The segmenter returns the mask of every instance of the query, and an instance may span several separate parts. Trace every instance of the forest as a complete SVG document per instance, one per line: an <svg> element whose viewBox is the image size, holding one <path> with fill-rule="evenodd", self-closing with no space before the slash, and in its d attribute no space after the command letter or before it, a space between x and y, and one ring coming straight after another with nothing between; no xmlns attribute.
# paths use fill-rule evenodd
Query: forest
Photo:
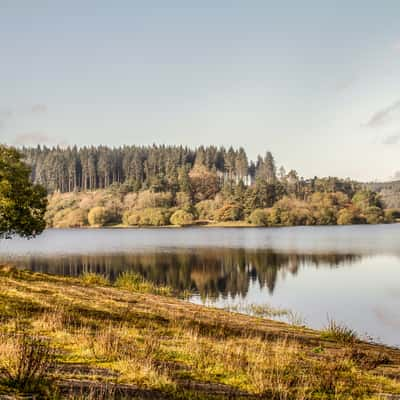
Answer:
<svg viewBox="0 0 400 400"><path fill-rule="evenodd" d="M389 207L374 187L351 180L333 177L304 179L294 170L286 171L283 166L278 168L272 153L268 151L254 161L250 160L242 147L238 149L211 146L192 149L181 146L127 146L111 148L105 146L54 148L42 147L20 149L31 168L33 182L43 185L49 193L49 203L46 219L49 227L74 227L116 225L135 226L154 226L175 225L243 223L260 226L321 225L394 222L400 216L400 211L395 207Z"/></svg>

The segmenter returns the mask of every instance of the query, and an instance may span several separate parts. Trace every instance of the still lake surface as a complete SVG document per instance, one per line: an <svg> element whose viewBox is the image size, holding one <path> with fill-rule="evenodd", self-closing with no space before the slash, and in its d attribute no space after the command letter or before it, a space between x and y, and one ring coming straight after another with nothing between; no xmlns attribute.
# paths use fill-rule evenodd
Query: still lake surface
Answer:
<svg viewBox="0 0 400 400"><path fill-rule="evenodd" d="M112 279L125 270L136 271L148 279L160 284L166 284L180 290L189 289L195 294L189 299L197 303L246 311L249 305L267 305L277 308L289 309L297 316L301 316L309 327L321 328L326 325L328 318L344 323L358 332L390 345L400 345L400 223L392 225L276 228L197 228L173 229L86 229L48 230L36 239L28 240L18 238L11 240L0 240L0 263L9 263L36 271L76 276L86 271L106 274Z"/></svg>

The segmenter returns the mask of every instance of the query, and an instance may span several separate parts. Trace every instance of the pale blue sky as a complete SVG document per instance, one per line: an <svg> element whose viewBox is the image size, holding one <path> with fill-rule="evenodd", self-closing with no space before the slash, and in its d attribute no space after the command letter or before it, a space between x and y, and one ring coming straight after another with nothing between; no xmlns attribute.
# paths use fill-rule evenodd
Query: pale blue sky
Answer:
<svg viewBox="0 0 400 400"><path fill-rule="evenodd" d="M11 144L148 144L155 143L195 145L206 144L244 146L251 157L271 149L278 163L297 170L302 176L327 175L349 176L358 179L387 179L400 169L400 4L399 0L287 1L173 1L0 0L0 142Z"/></svg>

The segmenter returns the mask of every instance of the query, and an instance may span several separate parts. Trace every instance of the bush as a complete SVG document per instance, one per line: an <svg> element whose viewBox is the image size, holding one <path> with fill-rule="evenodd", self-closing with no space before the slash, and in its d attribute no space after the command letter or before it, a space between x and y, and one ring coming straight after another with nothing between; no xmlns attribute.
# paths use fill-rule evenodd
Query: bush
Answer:
<svg viewBox="0 0 400 400"><path fill-rule="evenodd" d="M170 219L171 213L168 209L162 208L148 208L141 210L133 210L125 212L123 216L123 224L131 226L145 225L154 226L159 226L168 225Z"/></svg>
<svg viewBox="0 0 400 400"><path fill-rule="evenodd" d="M171 288L167 286L157 285L151 282L146 280L143 276L135 272L125 271L118 276L115 282L115 286L121 288L131 291L135 292L146 293L150 293L160 295L171 296L173 292Z"/></svg>
<svg viewBox="0 0 400 400"><path fill-rule="evenodd" d="M280 200L272 207L269 218L272 225L294 226L301 225L315 225L315 219L313 213L309 204L303 201L286 197L285 197Z"/></svg>
<svg viewBox="0 0 400 400"><path fill-rule="evenodd" d="M84 210L79 208L71 210L67 209L62 211L63 212L58 212L55 216L53 220L52 226L56 228L71 228L87 226L88 222L88 213Z"/></svg>
<svg viewBox="0 0 400 400"><path fill-rule="evenodd" d="M140 218L140 225L161 226L168 225L171 214L169 210L162 208L147 208L141 211Z"/></svg>
<svg viewBox="0 0 400 400"><path fill-rule="evenodd" d="M197 213L200 220L206 220L211 221L215 219L215 214L217 210L221 205L220 203L215 200L203 200L196 204L195 207Z"/></svg>
<svg viewBox="0 0 400 400"><path fill-rule="evenodd" d="M388 209L384 211L384 218L385 222L390 223L394 222L399 219L400 219L400 210L398 209Z"/></svg>
<svg viewBox="0 0 400 400"><path fill-rule="evenodd" d="M137 199L136 203L136 207L140 209L153 208L167 208L172 206L172 202L173 198L172 194L169 192L154 192L149 190L145 190L147 191L140 192Z"/></svg>
<svg viewBox="0 0 400 400"><path fill-rule="evenodd" d="M170 219L171 224L176 225L181 225L179 226L192 224L194 220L194 218L192 214L186 211L182 210L176 210Z"/></svg>
<svg viewBox="0 0 400 400"><path fill-rule="evenodd" d="M248 222L255 225L260 226L267 226L268 224L268 212L262 209L257 209L252 212L248 218Z"/></svg>
<svg viewBox="0 0 400 400"><path fill-rule="evenodd" d="M242 211L240 207L237 205L233 203L230 203L226 204L216 212L216 219L221 222L235 221L240 220L241 215Z"/></svg>
<svg viewBox="0 0 400 400"><path fill-rule="evenodd" d="M192 202L191 198L189 194L185 192L177 192L175 196L175 201L176 205L178 208L188 212L191 212L192 210Z"/></svg>
<svg viewBox="0 0 400 400"><path fill-rule="evenodd" d="M363 214L368 224L375 224L382 223L384 219L384 214L382 209L378 207L374 206L369 206L371 207L367 207L364 211Z"/></svg>
<svg viewBox="0 0 400 400"><path fill-rule="evenodd" d="M354 207L349 207L343 209L339 211L337 219L337 224L340 225L358 224L365 223L365 220L362 218L358 209Z"/></svg>
<svg viewBox="0 0 400 400"><path fill-rule="evenodd" d="M0 370L0 379L4 384L21 390L27 392L32 391L41 392L47 381L49 380L50 372L53 368L55 363L55 353L46 340L36 336L30 336L25 332L6 335L6 334L0 335L0 347L2 351Z"/></svg>
<svg viewBox="0 0 400 400"><path fill-rule="evenodd" d="M343 343L351 344L355 342L358 336L356 332L352 329L342 324L340 324L333 320L328 320L328 324L323 331L322 337L327 338Z"/></svg>
<svg viewBox="0 0 400 400"><path fill-rule="evenodd" d="M107 221L107 215L106 208L104 207L99 207L99 206L91 209L88 214L88 221L91 226L104 226Z"/></svg>
<svg viewBox="0 0 400 400"><path fill-rule="evenodd" d="M123 215L123 216L122 220L123 224L130 226L135 226L140 225L141 211L137 210L132 210L130 211L126 211Z"/></svg>
<svg viewBox="0 0 400 400"><path fill-rule="evenodd" d="M104 275L91 272L85 272L80 276L80 280L86 285L102 286L106 286L110 283L108 278Z"/></svg>

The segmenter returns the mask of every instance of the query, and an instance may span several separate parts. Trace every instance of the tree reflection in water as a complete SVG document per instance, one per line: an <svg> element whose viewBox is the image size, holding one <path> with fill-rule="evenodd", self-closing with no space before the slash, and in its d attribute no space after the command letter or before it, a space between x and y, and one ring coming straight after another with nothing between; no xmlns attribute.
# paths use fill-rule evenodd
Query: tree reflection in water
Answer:
<svg viewBox="0 0 400 400"><path fill-rule="evenodd" d="M222 248L203 248L201 249L183 249L156 252L136 253L74 255L47 257L25 257L14 261L18 266L40 272L77 276L85 272L92 272L106 274L112 281L123 271L128 270L138 272L147 279L159 284L166 284L180 291L188 289L198 294L203 298L213 299L219 296L246 296L251 282L258 282L261 288L267 288L272 295L278 278L283 280L286 274L296 275L301 268L312 267L334 268L344 265L348 265L361 261L362 255L350 254L323 253L313 254L281 253L270 250L257 250Z"/></svg>

